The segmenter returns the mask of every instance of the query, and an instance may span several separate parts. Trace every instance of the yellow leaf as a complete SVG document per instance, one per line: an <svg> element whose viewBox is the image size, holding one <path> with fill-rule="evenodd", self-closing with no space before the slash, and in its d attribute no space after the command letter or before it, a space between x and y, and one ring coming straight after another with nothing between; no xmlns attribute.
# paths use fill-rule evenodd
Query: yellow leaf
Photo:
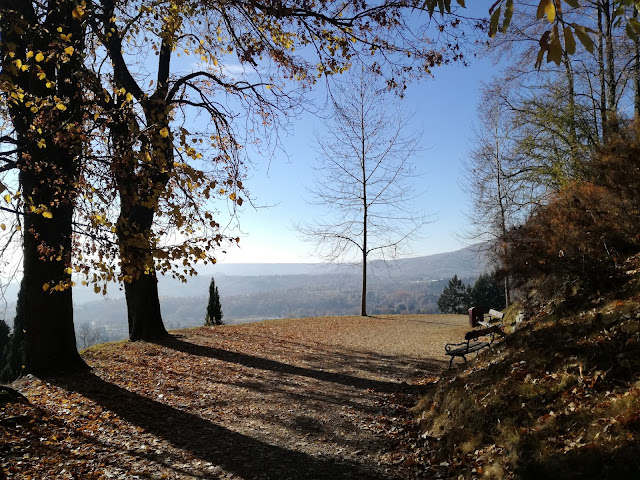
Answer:
<svg viewBox="0 0 640 480"><path fill-rule="evenodd" d="M61 39L64 41L69 42L71 39L72 35L71 33L69 34L60 34Z"/></svg>
<svg viewBox="0 0 640 480"><path fill-rule="evenodd" d="M95 287L94 285L94 289L93 289L95 293L100 293L101 289L97 284Z"/></svg>
<svg viewBox="0 0 640 480"><path fill-rule="evenodd" d="M28 51L26 54L26 58L32 58L34 56L34 52L32 51Z"/></svg>
<svg viewBox="0 0 640 480"><path fill-rule="evenodd" d="M85 11L82 5L78 5L73 11L72 14L73 18L78 19L82 19L85 13Z"/></svg>
<svg viewBox="0 0 640 480"><path fill-rule="evenodd" d="M46 143L45 139L40 139L37 144L38 148L44 148L46 147Z"/></svg>
<svg viewBox="0 0 640 480"><path fill-rule="evenodd" d="M11 195L7 194L4 197L4 199L8 204L11 200Z"/></svg>
<svg viewBox="0 0 640 480"><path fill-rule="evenodd" d="M1 225L0 223L0 229L2 230L6 230L6 226L3 222Z"/></svg>
<svg viewBox="0 0 640 480"><path fill-rule="evenodd" d="M169 136L169 132L167 128L165 127L163 127L159 132L162 137L165 138Z"/></svg>
<svg viewBox="0 0 640 480"><path fill-rule="evenodd" d="M546 6L545 11L547 18L550 23L554 23L556 15L556 10L555 5L553 1L549 1Z"/></svg>
<svg viewBox="0 0 640 480"><path fill-rule="evenodd" d="M74 51L74 48L71 46L64 48L65 53L69 54L67 55L72 55Z"/></svg>
<svg viewBox="0 0 640 480"><path fill-rule="evenodd" d="M44 218L51 219L53 216L51 212L47 211L46 211L42 213L42 215Z"/></svg>
<svg viewBox="0 0 640 480"><path fill-rule="evenodd" d="M42 287L43 291L45 291L45 292L49 290L50 289L50 285L48 283L44 283Z"/></svg>
<svg viewBox="0 0 640 480"><path fill-rule="evenodd" d="M60 103L56 104L56 108L62 111L64 111L68 108L64 105L65 104Z"/></svg>
<svg viewBox="0 0 640 480"><path fill-rule="evenodd" d="M44 60L44 55L40 52L35 55L35 60L38 62L40 62Z"/></svg>
<svg viewBox="0 0 640 480"><path fill-rule="evenodd" d="M133 97L134 96L130 93L127 93L126 96L126 101L128 102L132 101Z"/></svg>

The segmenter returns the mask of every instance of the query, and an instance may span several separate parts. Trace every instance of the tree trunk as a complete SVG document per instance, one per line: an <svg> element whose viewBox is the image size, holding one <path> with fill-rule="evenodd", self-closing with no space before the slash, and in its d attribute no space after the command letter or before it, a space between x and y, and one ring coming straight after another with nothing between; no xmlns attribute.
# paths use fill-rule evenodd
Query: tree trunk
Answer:
<svg viewBox="0 0 640 480"><path fill-rule="evenodd" d="M125 291L128 314L129 332L129 338L133 341L143 340L148 341L162 340L168 336L162 320L155 271L151 274L144 274L130 282L125 283Z"/></svg>
<svg viewBox="0 0 640 480"><path fill-rule="evenodd" d="M607 114L608 108L607 106L605 65L604 54L604 50L605 36L603 22L603 3L599 2L597 5L597 22L599 38L597 50L598 72L600 87L600 100L599 105L602 134L602 142L605 143L608 133L608 121Z"/></svg>
<svg viewBox="0 0 640 480"><path fill-rule="evenodd" d="M606 60L607 98L607 115L608 127L610 131L617 131L617 85L615 73L615 59L613 41L613 28L612 7L610 1L608 0L604 2L605 34Z"/></svg>
<svg viewBox="0 0 640 480"><path fill-rule="evenodd" d="M361 316L367 316L366 306L367 288L367 256L364 250L363 252L362 269L362 282L361 305Z"/></svg>
<svg viewBox="0 0 640 480"><path fill-rule="evenodd" d="M569 118L569 134L571 166L571 175L575 178L578 174L582 177L582 169L581 160L578 154L578 143L579 145L576 123L576 109L575 86L575 81L572 66L569 57L565 52L563 56L563 62L565 69L568 90L567 93L568 98L567 99L567 114Z"/></svg>
<svg viewBox="0 0 640 480"><path fill-rule="evenodd" d="M130 112L114 112L114 122L111 128L114 150L114 156L111 166L119 193L120 203L120 214L116 225L120 254L120 267L123 277L128 314L129 339L133 341L157 341L168 336L162 320L157 284L154 251L151 239L153 235L152 228L159 192L164 191L168 178L167 158L173 163L172 143L157 140L154 148L150 148L149 142L144 142L142 150L155 160L143 168L139 166L138 154L133 147L139 129L134 115ZM168 150L170 155L163 154Z"/></svg>
<svg viewBox="0 0 640 480"><path fill-rule="evenodd" d="M40 375L80 371L88 368L77 352L73 318L71 276L67 270L71 263L71 246L73 206L66 202L57 208L50 208L52 219L46 219L41 214L25 213L23 251L24 255L23 270L23 277L20 288L14 332L22 332L23 338L18 334L14 341L23 341L23 360L22 373L32 373ZM25 195L31 194L35 204L47 204L51 199L47 188L37 189L41 179L31 171L21 172L21 181ZM63 291L54 290L55 285L68 285ZM42 288L45 284L50 288L46 291Z"/></svg>
<svg viewBox="0 0 640 480"><path fill-rule="evenodd" d="M640 119L640 38L637 37L634 42L634 53L633 74L634 96L634 115L635 119ZM632 6L633 12L633 18L638 18L638 12L636 8Z"/></svg>
<svg viewBox="0 0 640 480"><path fill-rule="evenodd" d="M124 283L128 315L129 337L131 341L153 341L160 340L168 335L162 320L157 284L157 279L151 245L149 241L153 219L153 209L136 205L129 207L125 200L131 201L131 197L125 198L121 197L121 213L117 226L121 255L121 268L126 277Z"/></svg>
<svg viewBox="0 0 640 480"><path fill-rule="evenodd" d="M26 52L49 51L59 39L58 31L71 32L74 51L67 61L59 64L46 60L39 65L50 79L55 80L59 103L35 113L22 102L7 102L21 151L17 160L19 182L24 203L23 234L23 276L19 292L10 362L16 368L12 373L58 374L88 369L77 351L73 320L71 266L73 214L82 153L82 137L71 127L82 125L83 118L81 78L78 74L84 48L84 28L81 21L72 17L76 2L62 0L50 10L44 20L36 16L32 2L14 0L2 3L1 12L3 38L2 49L3 58L16 58L26 61ZM37 99L50 99L52 93L36 75L34 70L18 70L3 61L3 75L10 85ZM31 128L40 121L44 133ZM64 124L68 129L59 129Z"/></svg>

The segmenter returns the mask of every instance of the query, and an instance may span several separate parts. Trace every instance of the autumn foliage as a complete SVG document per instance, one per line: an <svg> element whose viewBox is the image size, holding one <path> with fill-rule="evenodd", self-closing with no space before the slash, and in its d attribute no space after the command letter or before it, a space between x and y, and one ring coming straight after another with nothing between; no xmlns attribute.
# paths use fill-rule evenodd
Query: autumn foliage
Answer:
<svg viewBox="0 0 640 480"><path fill-rule="evenodd" d="M591 289L598 289L611 282L623 260L640 249L640 127L635 124L620 131L585 164L585 180L576 180L563 187L546 204L539 207L524 225L511 230L504 239L507 246L502 260L509 265L516 284L523 285L536 278L550 291L571 285Z"/></svg>

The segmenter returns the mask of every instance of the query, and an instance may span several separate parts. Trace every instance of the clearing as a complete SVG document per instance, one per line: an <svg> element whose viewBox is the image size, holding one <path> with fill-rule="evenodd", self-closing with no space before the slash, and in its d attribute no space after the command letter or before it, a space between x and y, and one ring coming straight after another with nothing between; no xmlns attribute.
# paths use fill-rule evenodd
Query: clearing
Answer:
<svg viewBox="0 0 640 480"><path fill-rule="evenodd" d="M162 344L120 342L98 346L85 351L83 356L94 370L80 377L42 380L28 376L12 385L29 399L30 404L10 403L0 409L1 467L6 478L159 479L385 479L418 478L418 466L413 458L411 440L420 436L409 409L417 400L424 378L436 375L447 366L443 345L461 338L468 329L468 317L451 315L417 315L413 316L333 317L271 321L233 326L203 327L173 332L173 339Z"/></svg>

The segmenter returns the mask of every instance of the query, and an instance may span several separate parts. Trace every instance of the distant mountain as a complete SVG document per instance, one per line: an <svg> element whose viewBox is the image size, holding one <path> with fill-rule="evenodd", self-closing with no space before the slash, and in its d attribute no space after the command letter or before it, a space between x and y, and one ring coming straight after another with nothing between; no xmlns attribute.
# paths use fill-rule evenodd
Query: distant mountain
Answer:
<svg viewBox="0 0 640 480"><path fill-rule="evenodd" d="M388 262L378 261L371 262L370 271L377 276L427 277L433 279L451 278L454 274L463 277L476 277L485 271L487 264L487 259L485 254L481 252L478 245L474 245L456 251L417 257L406 258ZM361 268L359 264L288 263L229 264L220 263L202 270L200 274L206 276L228 275L233 276L315 275L348 273L359 274Z"/></svg>
<svg viewBox="0 0 640 480"><path fill-rule="evenodd" d="M455 275L462 278L476 277L484 273L487 268L488 262L487 255L480 251L479 246L475 245L460 250L426 256L401 259L396 261L397 269L391 269L390 274L394 276L399 275L405 277L413 277L422 275L426 275L430 278L435 279L448 279Z"/></svg>

